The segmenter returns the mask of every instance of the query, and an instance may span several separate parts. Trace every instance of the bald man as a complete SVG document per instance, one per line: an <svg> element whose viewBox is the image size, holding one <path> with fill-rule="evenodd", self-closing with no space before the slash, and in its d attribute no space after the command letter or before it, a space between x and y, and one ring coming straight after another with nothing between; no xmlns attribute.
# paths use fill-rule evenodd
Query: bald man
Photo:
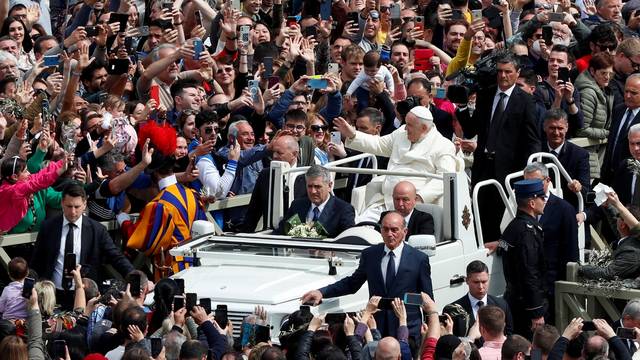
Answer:
<svg viewBox="0 0 640 360"><path fill-rule="evenodd" d="M429 235L434 235L434 222L433 217L429 214L416 209L415 208L418 199L415 186L410 181L402 181L394 186L392 197L393 197L394 210L403 216L407 225L407 239L412 235L424 234ZM380 219L379 223L382 223L382 219L389 212L383 212Z"/></svg>
<svg viewBox="0 0 640 360"><path fill-rule="evenodd" d="M379 341L378 345L375 351L375 360L401 360L401 351L400 344L396 338L392 337L385 337Z"/></svg>

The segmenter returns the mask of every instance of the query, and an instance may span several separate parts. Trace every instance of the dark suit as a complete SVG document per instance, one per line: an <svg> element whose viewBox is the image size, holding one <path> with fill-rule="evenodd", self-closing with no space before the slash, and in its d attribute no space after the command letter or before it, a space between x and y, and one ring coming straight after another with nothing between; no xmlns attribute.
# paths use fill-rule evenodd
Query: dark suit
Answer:
<svg viewBox="0 0 640 360"><path fill-rule="evenodd" d="M630 204L640 206L640 203L633 203L633 195L632 191L633 179L633 172L629 170L625 161L624 160L619 163L615 172L615 175L612 181L611 186L615 191L621 203L625 205ZM640 188L636 188L635 191L640 191Z"/></svg>
<svg viewBox="0 0 640 360"><path fill-rule="evenodd" d="M565 280L566 274L566 264L569 262L577 262L579 257L577 224L575 220L575 209L566 201L552 194L551 194L548 199L544 209L544 213L539 220L543 230L543 236L544 252L546 260L546 277L548 294L547 299L549 304L548 321L553 322L555 294L554 296L555 285L555 281L561 280Z"/></svg>
<svg viewBox="0 0 640 360"><path fill-rule="evenodd" d="M572 179L578 180L582 186L581 192L584 200L586 201L586 195L589 190L590 184L590 176L589 153L588 151L568 141L565 141L557 157L560 162ZM578 206L578 198L576 194L568 188L566 181L562 177L561 182L561 187L563 191L563 198L572 205L577 212ZM552 152L547 147L548 152Z"/></svg>
<svg viewBox="0 0 640 360"><path fill-rule="evenodd" d="M407 225L407 229L408 231L406 236L407 240L411 235L425 234L429 235L433 235L435 231L434 228L434 222L433 218L431 214L414 209ZM384 211L381 215L379 223L382 223L382 220L389 211Z"/></svg>
<svg viewBox="0 0 640 360"><path fill-rule="evenodd" d="M331 195L319 216L318 221L328 233L328 237L333 238L345 230L355 225L355 210L350 204L334 196ZM308 213L312 205L311 201L306 197L294 200L291 204L284 217L281 221L275 233L284 234L285 222L292 217L297 214L302 222L306 221Z"/></svg>
<svg viewBox="0 0 640 360"><path fill-rule="evenodd" d="M324 298L332 298L356 293L366 281L368 284L369 296L379 296L387 298L402 298L405 293L417 293L424 292L433 298L430 266L428 256L405 243L402 252L395 279L390 291L387 292L381 269L382 260L385 255L385 244L379 244L369 247L362 252L358 268L349 276L333 284L320 289ZM396 336L399 323L392 310L385 310L377 312L374 316L383 336ZM408 325L411 336L419 339L422 320L420 310L417 306L407 306Z"/></svg>
<svg viewBox="0 0 640 360"><path fill-rule="evenodd" d="M478 135L477 147L474 153L474 161L472 167L472 184L489 179L496 179L502 184L508 174L521 170L525 167L529 155L540 151L541 147L536 122L536 106L532 96L515 86L508 99L502 115L499 119L493 119L496 123L495 146L490 153L487 148L492 122L494 99L497 92L497 86L478 93L475 110L470 118L468 109L457 112L457 118L463 129L466 139ZM505 208L496 189L488 187L479 193L480 212L487 215L482 217L483 238L485 242L498 240L500 233L499 225Z"/></svg>
<svg viewBox="0 0 640 360"><path fill-rule="evenodd" d="M260 219L263 218L263 230L269 222L266 220L268 212L269 202L268 200L270 192L269 186L270 174L270 168L264 168L259 174L247 208L243 223L238 226L240 232L252 233L256 231L256 227ZM293 192L295 198L306 196L306 183L304 175L300 175L295 180ZM287 187L284 194L283 200L286 208L291 190Z"/></svg>
<svg viewBox="0 0 640 360"><path fill-rule="evenodd" d="M623 159L629 158L631 155L628 146L628 129L633 125L640 123L640 112L625 126L620 130L621 122L626 121L626 113L627 107L623 105L614 108L612 116L612 124L610 128L607 146L601 170L601 181L606 184L610 184L617 167ZM617 136L617 143L616 140L616 134Z"/></svg>
<svg viewBox="0 0 640 360"><path fill-rule="evenodd" d="M496 306L500 308L504 311L505 315L505 327L504 331L505 335L509 335L513 334L513 320L510 308L506 301L501 298L496 297L491 295L487 295L487 305L491 305ZM465 295L453 303L458 304L466 310L470 317L469 328L471 328L476 321L468 294Z"/></svg>
<svg viewBox="0 0 640 360"><path fill-rule="evenodd" d="M99 282L99 271L100 264L108 263L113 266L123 277L134 269L130 262L115 245L103 225L88 217L83 215L81 233L81 251L79 263L82 267L83 277L87 277ZM63 214L44 221L38 234L32 259L29 264L38 274L41 278L52 279L62 240L62 234Z"/></svg>
<svg viewBox="0 0 640 360"><path fill-rule="evenodd" d="M429 105L429 109L433 117L433 121L436 126L436 129L447 139L451 140L454 134L453 121L451 114L438 108L433 104Z"/></svg>
<svg viewBox="0 0 640 360"><path fill-rule="evenodd" d="M635 236L629 236L621 240L612 254L612 261L605 267L600 266L586 265L579 268L579 273L587 279L600 279L611 280L618 276L621 279L634 279L640 275L640 240Z"/></svg>

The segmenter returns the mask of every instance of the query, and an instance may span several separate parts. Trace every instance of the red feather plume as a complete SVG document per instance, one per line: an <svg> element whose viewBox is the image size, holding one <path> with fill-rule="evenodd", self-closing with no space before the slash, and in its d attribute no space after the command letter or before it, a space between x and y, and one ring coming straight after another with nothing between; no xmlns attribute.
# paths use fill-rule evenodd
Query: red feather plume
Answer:
<svg viewBox="0 0 640 360"><path fill-rule="evenodd" d="M138 146L142 149L147 139L150 139L150 143L156 151L160 152L163 156L171 156L174 154L177 147L177 134L175 129L171 126L167 124L159 125L154 121L149 121L139 129L138 138L139 139Z"/></svg>

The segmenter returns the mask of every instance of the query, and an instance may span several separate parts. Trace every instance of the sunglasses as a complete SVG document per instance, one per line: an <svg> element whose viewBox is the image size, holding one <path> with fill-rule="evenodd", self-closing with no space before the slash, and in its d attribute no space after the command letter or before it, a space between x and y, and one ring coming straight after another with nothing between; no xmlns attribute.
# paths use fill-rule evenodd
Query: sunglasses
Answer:
<svg viewBox="0 0 640 360"><path fill-rule="evenodd" d="M311 125L310 128L313 132L323 132L327 130L328 128L328 126L326 125Z"/></svg>
<svg viewBox="0 0 640 360"><path fill-rule="evenodd" d="M380 6L380 12L385 12L390 11L391 7L389 6Z"/></svg>
<svg viewBox="0 0 640 360"><path fill-rule="evenodd" d="M600 49L602 51L614 51L617 47L617 45L615 44L596 44Z"/></svg>
<svg viewBox="0 0 640 360"><path fill-rule="evenodd" d="M217 133L219 128L220 127L205 127L204 130L205 134L209 135L215 132Z"/></svg>

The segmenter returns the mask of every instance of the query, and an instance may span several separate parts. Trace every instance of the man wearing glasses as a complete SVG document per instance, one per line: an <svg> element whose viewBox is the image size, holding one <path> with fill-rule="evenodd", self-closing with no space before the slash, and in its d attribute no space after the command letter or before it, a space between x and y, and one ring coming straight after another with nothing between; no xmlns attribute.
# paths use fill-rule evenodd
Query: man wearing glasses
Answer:
<svg viewBox="0 0 640 360"><path fill-rule="evenodd" d="M640 72L640 38L634 37L626 39L619 44L616 50L614 60L614 76L609 85L614 95L614 99L613 108L614 108L624 103L624 90L627 77L634 72Z"/></svg>

